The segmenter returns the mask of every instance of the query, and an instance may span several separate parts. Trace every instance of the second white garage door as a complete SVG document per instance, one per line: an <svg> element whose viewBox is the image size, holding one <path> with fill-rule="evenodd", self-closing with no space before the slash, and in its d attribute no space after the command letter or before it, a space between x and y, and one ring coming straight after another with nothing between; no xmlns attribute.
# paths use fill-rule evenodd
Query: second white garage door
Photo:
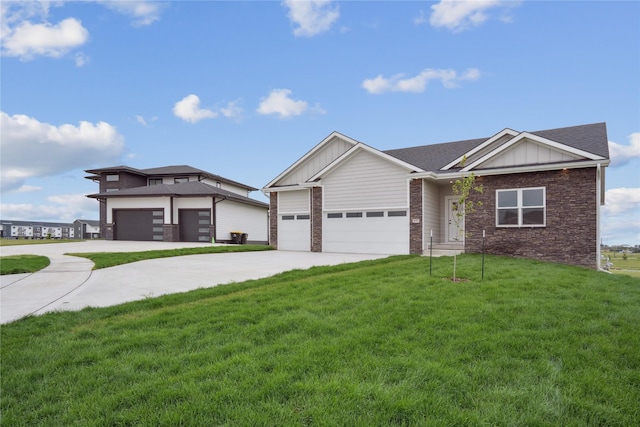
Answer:
<svg viewBox="0 0 640 427"><path fill-rule="evenodd" d="M409 223L406 211L376 211L374 212L325 212L323 220L323 252L360 253L387 254L409 254Z"/></svg>
<svg viewBox="0 0 640 427"><path fill-rule="evenodd" d="M290 214L288 215L279 215L278 222L278 249L282 250L303 251L310 251L310 216L307 214Z"/></svg>

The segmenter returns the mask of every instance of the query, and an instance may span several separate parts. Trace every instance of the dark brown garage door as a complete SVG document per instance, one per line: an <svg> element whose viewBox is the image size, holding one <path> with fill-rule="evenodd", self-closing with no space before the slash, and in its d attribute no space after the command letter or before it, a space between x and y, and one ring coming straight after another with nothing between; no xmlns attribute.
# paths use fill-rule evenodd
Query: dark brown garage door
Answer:
<svg viewBox="0 0 640 427"><path fill-rule="evenodd" d="M115 240L121 240L143 241L163 240L163 210L114 210L115 234Z"/></svg>
<svg viewBox="0 0 640 427"><path fill-rule="evenodd" d="M179 212L180 236L181 241L198 242L206 242L210 241L210 225L211 223L210 210L193 210L181 209Z"/></svg>

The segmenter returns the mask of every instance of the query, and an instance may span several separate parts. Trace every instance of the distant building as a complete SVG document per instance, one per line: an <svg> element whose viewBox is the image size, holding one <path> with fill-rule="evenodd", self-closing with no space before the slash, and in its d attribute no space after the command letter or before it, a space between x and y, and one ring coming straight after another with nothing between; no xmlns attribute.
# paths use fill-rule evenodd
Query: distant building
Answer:
<svg viewBox="0 0 640 427"><path fill-rule="evenodd" d="M78 219L73 223L75 231L74 234L79 239L97 239L101 237L100 232L100 220L90 220Z"/></svg>
<svg viewBox="0 0 640 427"><path fill-rule="evenodd" d="M101 237L100 230L100 225L98 220L89 220L79 219L71 223L9 220L0 220L0 238L45 239L95 239Z"/></svg>

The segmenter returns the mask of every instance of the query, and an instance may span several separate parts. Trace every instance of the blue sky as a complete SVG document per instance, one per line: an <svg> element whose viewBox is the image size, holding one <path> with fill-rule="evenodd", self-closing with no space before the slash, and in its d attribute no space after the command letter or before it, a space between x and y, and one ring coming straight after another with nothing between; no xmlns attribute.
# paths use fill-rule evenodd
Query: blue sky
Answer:
<svg viewBox="0 0 640 427"><path fill-rule="evenodd" d="M478 1L338 2L324 1L244 2L240 1L142 2L100 1L2 2L1 91L1 218L70 222L78 218L98 219L98 203L83 196L97 191L97 185L84 178L86 169L123 164L138 168L186 164L261 188L334 130L382 150L491 136L506 128L531 131L606 121L613 164L607 169L606 202L601 223L604 244L640 243L640 1ZM267 200L259 191L254 198Z"/></svg>

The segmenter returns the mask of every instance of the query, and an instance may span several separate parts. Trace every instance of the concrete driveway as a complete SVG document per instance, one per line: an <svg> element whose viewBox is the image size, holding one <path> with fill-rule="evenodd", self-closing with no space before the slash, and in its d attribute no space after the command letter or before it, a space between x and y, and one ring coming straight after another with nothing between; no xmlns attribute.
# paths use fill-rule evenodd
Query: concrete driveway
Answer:
<svg viewBox="0 0 640 427"><path fill-rule="evenodd" d="M305 269L315 266L340 264L387 257L384 255L323 253L275 251L196 255L149 260L93 271L93 263L87 259L64 255L65 253L94 252L131 252L147 250L210 246L202 243L137 242L105 241L100 240L74 243L10 246L0 248L0 256L32 254L50 257L51 265L37 273L0 276L0 323L7 323L25 316L63 310L79 310L86 307L103 307L146 298L254 279L262 278L293 269Z"/></svg>

